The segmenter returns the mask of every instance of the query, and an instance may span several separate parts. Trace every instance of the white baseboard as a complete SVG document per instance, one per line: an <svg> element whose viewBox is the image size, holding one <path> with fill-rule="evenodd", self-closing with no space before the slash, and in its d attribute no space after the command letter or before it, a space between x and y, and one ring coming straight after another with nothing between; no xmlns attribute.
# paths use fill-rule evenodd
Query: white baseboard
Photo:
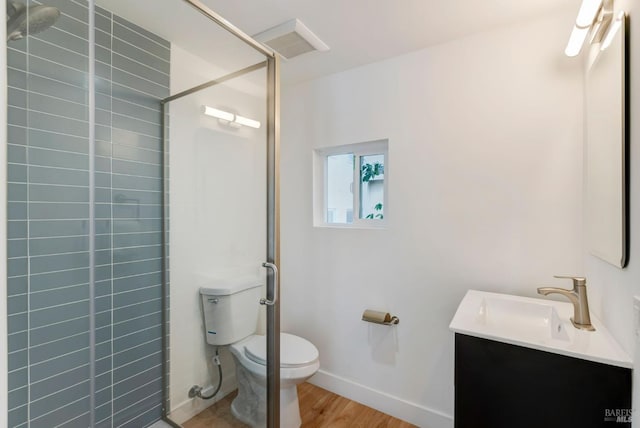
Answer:
<svg viewBox="0 0 640 428"><path fill-rule="evenodd" d="M320 369L308 382L362 404L421 427L438 428L453 428L453 416L397 397L368 387L325 371Z"/></svg>
<svg viewBox="0 0 640 428"><path fill-rule="evenodd" d="M232 392L238 388L234 371L233 375L227 375L225 376L220 390L216 396L208 400L204 400L199 398L188 399L178 404L173 405L169 417L172 421L178 424L182 424ZM211 384L203 389L202 394L205 395L210 394L215 389Z"/></svg>

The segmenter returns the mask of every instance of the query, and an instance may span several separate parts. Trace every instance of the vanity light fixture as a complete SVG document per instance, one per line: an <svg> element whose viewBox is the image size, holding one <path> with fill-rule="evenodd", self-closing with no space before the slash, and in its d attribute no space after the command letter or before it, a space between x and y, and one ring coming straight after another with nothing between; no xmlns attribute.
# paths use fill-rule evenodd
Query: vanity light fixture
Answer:
<svg viewBox="0 0 640 428"><path fill-rule="evenodd" d="M625 12L621 10L613 21L610 25L609 29L604 38L601 44L600 50L602 51L608 48L617 32L618 32L622 24L622 22L625 18Z"/></svg>
<svg viewBox="0 0 640 428"><path fill-rule="evenodd" d="M583 0L576 19L569 41L565 50L565 54L570 57L577 56L580 52L591 27L596 17L602 6L602 0Z"/></svg>
<svg viewBox="0 0 640 428"><path fill-rule="evenodd" d="M581 50L587 35L589 31L589 27L581 28L574 26L570 36L569 41L565 50L565 55L570 57L574 57L578 55Z"/></svg>
<svg viewBox="0 0 640 428"><path fill-rule="evenodd" d="M208 106L203 106L203 113L206 115L214 117L228 122L232 122L234 119L234 114Z"/></svg>
<svg viewBox="0 0 640 428"><path fill-rule="evenodd" d="M204 105L202 110L204 114L219 119L220 122L230 126L238 128L242 125L257 129L260 128L261 124L259 121L248 118L218 109Z"/></svg>
<svg viewBox="0 0 640 428"><path fill-rule="evenodd" d="M236 115L235 118L234 122L239 124L257 129L260 128L261 124L260 122L255 120L238 115Z"/></svg>
<svg viewBox="0 0 640 428"><path fill-rule="evenodd" d="M620 10L614 19L613 16L613 6L614 0L583 0L567 45L565 50L565 54L570 57L575 57L580 53L589 35L589 40L586 44L594 44L599 43L601 51L606 49L610 44L625 18L625 12Z"/></svg>
<svg viewBox="0 0 640 428"><path fill-rule="evenodd" d="M592 24L601 6L603 0L583 0L576 19L575 26L581 28L590 27Z"/></svg>

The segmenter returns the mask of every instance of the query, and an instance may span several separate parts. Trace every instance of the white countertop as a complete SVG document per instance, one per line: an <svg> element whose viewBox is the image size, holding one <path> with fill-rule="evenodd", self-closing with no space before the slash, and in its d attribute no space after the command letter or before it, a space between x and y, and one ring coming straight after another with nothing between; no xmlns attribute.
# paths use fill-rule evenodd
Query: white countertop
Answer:
<svg viewBox="0 0 640 428"><path fill-rule="evenodd" d="M633 362L600 321L591 313L591 321L596 331L579 330L572 325L570 319L573 315L573 305L568 302L561 302L553 300L523 297L497 293L469 290L461 302L449 327L454 332L577 358L627 368L633 368Z"/></svg>

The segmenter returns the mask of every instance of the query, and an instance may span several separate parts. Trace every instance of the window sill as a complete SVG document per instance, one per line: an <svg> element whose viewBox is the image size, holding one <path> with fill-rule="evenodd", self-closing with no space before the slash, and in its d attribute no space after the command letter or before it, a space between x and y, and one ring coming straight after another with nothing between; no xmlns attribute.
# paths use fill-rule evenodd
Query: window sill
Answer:
<svg viewBox="0 0 640 428"><path fill-rule="evenodd" d="M313 227L321 229L343 229L350 230L348 229L369 230L385 230L388 228L386 223L380 224L379 225L373 224L339 224L321 223L319 224L314 224Z"/></svg>

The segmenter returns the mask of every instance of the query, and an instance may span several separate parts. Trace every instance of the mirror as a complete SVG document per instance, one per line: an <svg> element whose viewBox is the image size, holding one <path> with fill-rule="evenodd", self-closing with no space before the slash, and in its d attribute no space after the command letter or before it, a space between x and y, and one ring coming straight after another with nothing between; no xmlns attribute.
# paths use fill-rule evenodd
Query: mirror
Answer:
<svg viewBox="0 0 640 428"><path fill-rule="evenodd" d="M602 51L600 43L593 44L586 65L585 81L586 107L586 213L585 211L587 245L590 253L620 268L626 267L628 257L628 211L627 202L628 190L627 175L628 101L626 85L627 72L626 25L626 18L622 17L620 27L609 46Z"/></svg>

